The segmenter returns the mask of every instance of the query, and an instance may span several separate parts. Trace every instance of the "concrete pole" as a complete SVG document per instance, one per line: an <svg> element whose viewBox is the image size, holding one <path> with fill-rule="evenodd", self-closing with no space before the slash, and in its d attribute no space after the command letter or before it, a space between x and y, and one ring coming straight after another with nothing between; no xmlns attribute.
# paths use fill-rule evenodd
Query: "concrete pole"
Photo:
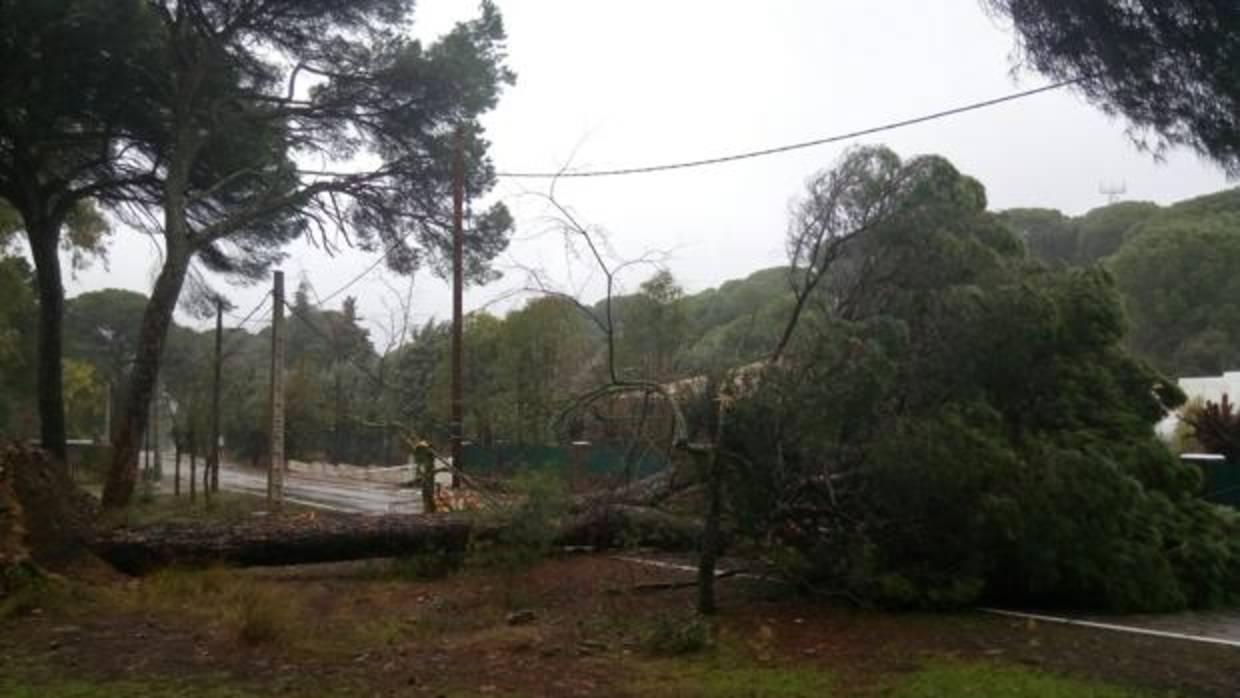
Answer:
<svg viewBox="0 0 1240 698"><path fill-rule="evenodd" d="M209 502L212 491L218 492L219 478L220 452L219 446L220 438L221 380L222 364L223 298L216 297L216 308L217 312L214 354L212 392L210 436L210 445L208 467L210 474L210 481L209 486L204 488L204 493Z"/></svg>

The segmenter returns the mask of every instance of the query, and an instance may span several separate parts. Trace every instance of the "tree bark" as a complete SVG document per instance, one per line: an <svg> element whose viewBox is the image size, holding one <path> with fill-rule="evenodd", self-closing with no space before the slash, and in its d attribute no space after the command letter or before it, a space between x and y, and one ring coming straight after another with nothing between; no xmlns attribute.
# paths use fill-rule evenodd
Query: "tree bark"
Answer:
<svg viewBox="0 0 1240 698"><path fill-rule="evenodd" d="M718 454L719 446L715 445L710 451L707 478L707 510L701 544L698 571L698 611L703 614L714 614L717 610L714 585L716 576L717 558L720 545L721 485L721 479L718 466Z"/></svg>
<svg viewBox="0 0 1240 698"><path fill-rule="evenodd" d="M125 400L125 407L114 443L113 456L102 497L103 509L111 511L123 509L129 504L136 484L141 436L145 430L163 348L189 264L190 252L187 244L177 245L168 244L164 265L158 278L145 312L136 355ZM166 239L172 240L175 236L169 235Z"/></svg>
<svg viewBox="0 0 1240 698"><path fill-rule="evenodd" d="M97 555L128 574L143 574L175 564L179 567L207 567L219 563L243 566L307 564L420 554L428 552L466 553L471 540L487 539L503 528L503 521L489 522L464 514L432 515L325 515L313 517L277 517L240 523L186 523L157 525L138 529L116 529L100 532L91 546ZM611 507L568 518L561 523L557 544L607 549L633 543L669 550L687 551L693 549L702 536L699 523L651 509L632 507Z"/></svg>
<svg viewBox="0 0 1240 698"><path fill-rule="evenodd" d="M48 216L31 215L27 212L22 212L35 268L39 309L37 367L38 401L41 447L63 462L67 457L65 416L63 399L62 332L64 312L64 293L59 256L60 221Z"/></svg>

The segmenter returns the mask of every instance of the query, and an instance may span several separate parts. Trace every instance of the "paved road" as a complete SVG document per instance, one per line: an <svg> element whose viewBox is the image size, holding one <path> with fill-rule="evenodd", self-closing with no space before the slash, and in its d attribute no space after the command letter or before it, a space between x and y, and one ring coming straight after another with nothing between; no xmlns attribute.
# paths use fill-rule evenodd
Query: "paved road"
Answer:
<svg viewBox="0 0 1240 698"><path fill-rule="evenodd" d="M1123 632L1182 641L1197 641L1240 648L1240 612L1232 611L1187 612L1170 614L1146 615L1139 614L1106 616L1033 613L1002 609L982 609L989 613L1051 623L1059 623L1094 629L1100 632Z"/></svg>
<svg viewBox="0 0 1240 698"><path fill-rule="evenodd" d="M1092 621L1119 624L1193 636L1211 637L1240 643L1240 611L1206 611L1204 612L1187 612L1163 615L1132 615L1113 617L1104 616L1087 618Z"/></svg>
<svg viewBox="0 0 1240 698"><path fill-rule="evenodd" d="M285 476L285 500L296 504L334 511L366 514L417 513L421 508L419 493L411 489L404 489L394 485L344 478L333 478L289 472ZM220 472L220 487L224 490L266 497L266 472L223 463ZM172 490L171 478L166 474L163 483L165 489Z"/></svg>

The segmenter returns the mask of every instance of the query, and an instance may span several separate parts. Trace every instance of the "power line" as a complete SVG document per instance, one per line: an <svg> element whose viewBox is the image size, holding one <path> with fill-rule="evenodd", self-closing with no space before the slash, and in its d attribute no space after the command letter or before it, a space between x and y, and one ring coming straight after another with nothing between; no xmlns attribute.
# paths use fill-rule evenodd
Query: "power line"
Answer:
<svg viewBox="0 0 1240 698"><path fill-rule="evenodd" d="M1056 90L1084 81L1089 77L1080 77L1040 87L912 118L827 137L764 149L708 158L673 163L590 171L536 172L498 172L497 176L511 178L540 178L544 179L601 177L643 174L708 166L761 157L843 141L923 123L978 110Z"/></svg>
<svg viewBox="0 0 1240 698"><path fill-rule="evenodd" d="M379 258L365 268L362 272L358 274L342 286L331 293L318 300L318 304L322 306L337 297L365 277L386 260L388 256L407 240L413 231L411 231L403 236L387 248Z"/></svg>
<svg viewBox="0 0 1240 698"><path fill-rule="evenodd" d="M1064 88L1085 81L1089 76L1084 76L1051 84L908 119L827 137L764 149L722 156L674 163L590 171L538 172L498 172L497 176L511 178L586 178L643 174L716 165L772 155L844 141L919 124L982 109ZM319 299L319 306L327 304L355 285L381 265L413 232L409 232L386 248L378 258L340 287Z"/></svg>
<svg viewBox="0 0 1240 698"><path fill-rule="evenodd" d="M245 325L255 318L255 314L261 309L267 306L267 302L271 295L268 291L262 297L254 308L238 323L233 327L227 328L233 331L244 330ZM226 337L220 352L225 356L231 355L231 351L224 351L225 349L231 350L235 341L238 341L236 334ZM257 319L260 324L265 321L271 310L270 307L263 317Z"/></svg>
<svg viewBox="0 0 1240 698"><path fill-rule="evenodd" d="M234 329L239 329L245 326L262 307L266 304L268 296L270 296L270 292L266 292L263 296L248 314L238 323ZM232 313L225 313L235 319L236 315Z"/></svg>
<svg viewBox="0 0 1240 698"><path fill-rule="evenodd" d="M386 382L378 376L368 367L358 362L355 357L345 355L344 360L351 364L373 382L379 388L391 391L401 395L411 395L410 391L405 390L401 387L392 385ZM303 315L297 308L286 301L284 305L289 311L291 317L299 319L303 324L320 338L332 345L336 343L337 339L328 335L309 318Z"/></svg>

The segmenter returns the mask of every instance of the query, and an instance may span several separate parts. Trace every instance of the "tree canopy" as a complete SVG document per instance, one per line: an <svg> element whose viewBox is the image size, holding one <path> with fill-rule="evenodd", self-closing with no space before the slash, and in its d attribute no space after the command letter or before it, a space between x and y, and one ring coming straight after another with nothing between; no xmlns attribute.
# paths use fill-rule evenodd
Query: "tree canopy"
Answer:
<svg viewBox="0 0 1240 698"><path fill-rule="evenodd" d="M905 184L895 190L857 179L852 197L895 197L884 204L888 212L850 240L835 263L848 268L856 257L867 261L870 274L838 276L815 292L829 297L811 305L785 361L768 369L749 392L740 394L729 416L729 500L742 530L775 537L793 550L801 574L854 595L890 605L954 605L982 599L1146 609L1218 604L1232 598L1240 570L1235 519L1195 498L1196 474L1174 458L1152 433L1152 424L1184 398L1173 385L1123 348L1125 320L1118 292L1106 271L1095 267L1050 269L1030 259L999 217L987 212L983 188L940 158L893 159L893 175ZM839 305L839 294L857 292L864 302Z"/></svg>
<svg viewBox="0 0 1240 698"><path fill-rule="evenodd" d="M1215 160L1233 175L1240 174L1240 7L1230 0L984 0L985 4L1012 20L1017 33L1021 57L1036 71L1058 79L1081 79L1079 87L1087 97L1108 111L1128 118L1138 143L1149 146L1186 145Z"/></svg>
<svg viewBox="0 0 1240 698"><path fill-rule="evenodd" d="M1115 254L1139 225L1155 216L1160 210L1159 205L1149 202L1125 201L1093 209L1081 216L1071 217L1053 209L1030 208L1005 210L1000 213L1001 220L1021 238L1032 256L1048 264L1083 266L1100 262Z"/></svg>
<svg viewBox="0 0 1240 698"><path fill-rule="evenodd" d="M1176 204L1146 222L1108 264L1124 297L1132 328L1127 342L1134 350L1171 375L1216 375L1240 366L1240 282L1235 272L1240 264L1240 191L1233 190Z"/></svg>
<svg viewBox="0 0 1240 698"><path fill-rule="evenodd" d="M159 197L137 203L163 236L165 255L145 317L104 500L105 508L126 505L135 480L139 436L145 427L158 361L184 284L195 262L221 274L253 278L281 258L284 243L305 234L330 249L345 239L381 252L390 268L407 273L425 264L442 273L450 260L453 163L459 137L463 151L465 195L472 201L489 191L495 179L478 118L495 106L502 88L514 79L504 64L504 29L498 9L484 1L477 19L463 22L430 45L406 37L413 4L410 0L237 3L214 0L156 3L155 10L171 60L154 72L152 89L162 102L141 125L141 139L132 157L158 163ZM506 246L511 217L501 203L469 216L466 267L471 280L491 275L490 262Z"/></svg>
<svg viewBox="0 0 1240 698"><path fill-rule="evenodd" d="M142 120L157 112L147 76L158 73L162 62L157 27L150 4L139 0L50 0L46 2L0 1L0 63L6 66L0 79L0 198L19 214L34 265L38 300L37 357L39 421L42 444L61 459L66 455L60 334L64 295L59 255L64 224L73 225L74 262L80 261L78 250L100 251L97 241L105 229L87 202L93 199L109 206L125 201L148 200L153 196L152 162L122 157Z"/></svg>

